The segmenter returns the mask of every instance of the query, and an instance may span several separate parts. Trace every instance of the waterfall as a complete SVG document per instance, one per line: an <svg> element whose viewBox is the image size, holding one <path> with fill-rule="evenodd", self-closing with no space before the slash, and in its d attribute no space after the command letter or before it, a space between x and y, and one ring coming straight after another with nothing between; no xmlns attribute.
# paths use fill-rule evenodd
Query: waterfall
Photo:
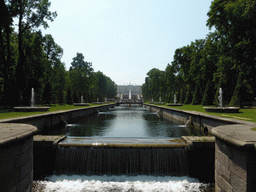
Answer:
<svg viewBox="0 0 256 192"><path fill-rule="evenodd" d="M74 174L97 175L158 175L181 176L188 175L188 169L187 148L136 148L96 147L61 147L59 146L57 150L56 159L56 174Z"/></svg>
<svg viewBox="0 0 256 192"><path fill-rule="evenodd" d="M192 120L191 115L188 120L185 124L185 127L187 127L189 123L192 124Z"/></svg>
<svg viewBox="0 0 256 192"><path fill-rule="evenodd" d="M185 127L187 127L188 123L190 123L190 119L185 123Z"/></svg>

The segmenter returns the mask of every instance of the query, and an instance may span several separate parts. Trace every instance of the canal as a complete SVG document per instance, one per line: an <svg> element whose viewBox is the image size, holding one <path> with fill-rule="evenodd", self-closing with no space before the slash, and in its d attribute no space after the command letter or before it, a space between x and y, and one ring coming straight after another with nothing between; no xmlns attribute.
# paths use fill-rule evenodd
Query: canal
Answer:
<svg viewBox="0 0 256 192"><path fill-rule="evenodd" d="M68 124L62 128L47 134L63 134L69 137L127 137L146 138L153 137L162 138L166 137L173 138L180 138L181 136L200 135L199 130L192 127L187 127L184 125L179 124L179 122L175 121L171 121L165 120L159 116L157 112L151 112L147 110L147 108L140 107L136 107L116 106L118 107L108 109L110 111L102 112L98 112L98 114L93 116L87 117L71 124Z"/></svg>
<svg viewBox="0 0 256 192"><path fill-rule="evenodd" d="M203 183L197 179L188 176L186 167L187 161L186 153L187 148L145 148L119 148L115 149L98 147L72 147L72 142L83 143L90 138L94 138L98 141L103 140L109 140L118 138L119 142L123 140L125 142L131 138L144 140L145 142L151 139L176 140L182 136L197 135L199 134L198 130L191 127L187 127L176 122L164 120L158 113L149 111L145 108L141 107L135 107L119 106L104 112L100 112L96 115L87 117L71 124L68 124L57 131L49 134L63 134L67 135L67 139L62 143L69 143L70 147L63 147L59 146L56 158L56 170L53 175L49 175L42 180L36 181L39 186L43 186L43 191L107 191L179 191L209 191L209 184ZM121 159L126 162L120 164ZM77 173L73 171L80 169ZM125 172L120 172L121 168ZM131 169L135 171L130 172Z"/></svg>

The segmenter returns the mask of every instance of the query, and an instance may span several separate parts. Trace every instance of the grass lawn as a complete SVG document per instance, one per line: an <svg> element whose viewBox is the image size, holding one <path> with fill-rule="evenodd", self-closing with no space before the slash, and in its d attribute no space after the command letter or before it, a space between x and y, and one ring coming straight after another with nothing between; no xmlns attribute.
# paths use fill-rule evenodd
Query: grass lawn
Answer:
<svg viewBox="0 0 256 192"><path fill-rule="evenodd" d="M41 114L52 112L59 111L75 109L82 108L86 108L92 106L97 106L93 104L90 104L90 106L77 106L71 105L65 104L67 105L61 105L57 104L50 106L50 107L49 111L45 112L15 112L15 110L13 109L6 109L0 108L0 120L3 119L13 118L20 117L28 116L32 115Z"/></svg>
<svg viewBox="0 0 256 192"><path fill-rule="evenodd" d="M205 113L211 115L213 115L226 118L230 118L242 120L256 122L256 108L246 109L240 109L240 113L221 113L205 112L204 108L202 108L206 106L199 105L195 105L189 104L190 105L176 106L166 106L165 104L165 107L173 108L182 110L193 111Z"/></svg>

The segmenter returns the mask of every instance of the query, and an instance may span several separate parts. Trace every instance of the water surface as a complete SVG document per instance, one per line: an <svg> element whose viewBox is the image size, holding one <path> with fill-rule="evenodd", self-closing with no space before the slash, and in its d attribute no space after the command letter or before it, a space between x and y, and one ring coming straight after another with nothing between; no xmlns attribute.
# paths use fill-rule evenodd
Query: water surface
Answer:
<svg viewBox="0 0 256 192"><path fill-rule="evenodd" d="M148 137L176 137L192 135L198 135L198 132L192 128L186 127L184 125L180 125L178 122L172 121L163 120L157 113L148 111L146 108L138 107L116 107L106 112L99 112L98 115L87 117L79 121L72 124L67 125L65 130L63 134L70 136L97 137L141 137L139 138Z"/></svg>

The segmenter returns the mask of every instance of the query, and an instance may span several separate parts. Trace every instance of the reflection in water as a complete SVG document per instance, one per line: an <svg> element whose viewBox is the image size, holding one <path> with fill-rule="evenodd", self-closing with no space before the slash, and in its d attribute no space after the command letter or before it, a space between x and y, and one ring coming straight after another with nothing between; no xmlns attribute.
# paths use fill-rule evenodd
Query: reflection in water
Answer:
<svg viewBox="0 0 256 192"><path fill-rule="evenodd" d="M80 126L71 127L71 128L66 134L70 136L104 136L108 131L110 126L111 128L112 124L112 123L116 117L116 116L111 114L107 114L105 111L104 114L99 113L97 116L92 116L85 119L79 122L79 124Z"/></svg>
<svg viewBox="0 0 256 192"><path fill-rule="evenodd" d="M185 127L184 125L180 125L176 122L167 121L162 119L155 113L149 111L145 108L139 107L116 107L106 112L99 112L97 115L88 117L75 123L80 125L71 126L63 133L70 136L101 137L177 137L189 135L198 135L198 133L192 128Z"/></svg>

